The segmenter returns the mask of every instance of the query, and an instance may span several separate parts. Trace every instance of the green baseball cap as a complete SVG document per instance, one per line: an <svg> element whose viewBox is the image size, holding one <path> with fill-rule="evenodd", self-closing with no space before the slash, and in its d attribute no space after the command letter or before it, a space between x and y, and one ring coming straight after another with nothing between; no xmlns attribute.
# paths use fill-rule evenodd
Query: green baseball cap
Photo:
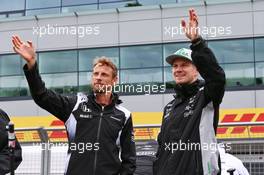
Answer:
<svg viewBox="0 0 264 175"><path fill-rule="evenodd" d="M166 56L166 62L170 64L171 65L172 65L176 58L182 58L192 62L192 58L191 56L192 50L184 48L182 48L176 51L176 52L171 55L170 54L167 58Z"/></svg>

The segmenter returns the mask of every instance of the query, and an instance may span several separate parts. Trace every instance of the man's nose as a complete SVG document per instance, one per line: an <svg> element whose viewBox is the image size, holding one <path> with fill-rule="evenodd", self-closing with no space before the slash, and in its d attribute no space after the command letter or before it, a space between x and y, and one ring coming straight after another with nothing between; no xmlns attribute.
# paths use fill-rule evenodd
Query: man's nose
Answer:
<svg viewBox="0 0 264 175"><path fill-rule="evenodd" d="M179 66L175 68L176 73L177 72L181 72L182 71L182 67Z"/></svg>
<svg viewBox="0 0 264 175"><path fill-rule="evenodd" d="M97 74L95 77L96 80L101 80L102 77L101 74Z"/></svg>

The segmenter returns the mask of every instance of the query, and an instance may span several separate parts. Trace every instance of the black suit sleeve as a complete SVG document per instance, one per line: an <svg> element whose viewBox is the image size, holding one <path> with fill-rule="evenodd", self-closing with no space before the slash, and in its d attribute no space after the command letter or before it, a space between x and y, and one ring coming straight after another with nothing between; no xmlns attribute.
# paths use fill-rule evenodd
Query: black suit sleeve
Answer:
<svg viewBox="0 0 264 175"><path fill-rule="evenodd" d="M216 103L218 106L221 102L224 94L225 88L226 79L225 78L225 74L223 70L219 65L215 57L215 56L210 48L208 48L206 43L201 37L197 42L191 45L193 62L197 68L200 75L204 78L205 82L205 94L208 99L209 100L213 101L215 105Z"/></svg>
<svg viewBox="0 0 264 175"><path fill-rule="evenodd" d="M120 139L121 153L121 159L122 159L120 175L133 175L134 172L136 168L136 154L134 138L133 129L132 119L131 116L130 116L123 129L122 132Z"/></svg>

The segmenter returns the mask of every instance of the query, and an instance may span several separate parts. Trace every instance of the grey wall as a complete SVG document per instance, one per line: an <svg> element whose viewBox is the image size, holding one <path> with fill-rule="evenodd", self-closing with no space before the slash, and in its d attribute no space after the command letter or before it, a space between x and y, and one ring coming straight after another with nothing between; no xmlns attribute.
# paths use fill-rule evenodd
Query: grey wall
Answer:
<svg viewBox="0 0 264 175"><path fill-rule="evenodd" d="M161 10L158 6L127 8L120 8L119 13L114 9L97 11L93 12L79 13L77 18L74 14L39 15L37 20L33 17L27 17L12 19L4 19L0 20L0 36L1 40L6 42L1 43L0 54L7 53L13 53L10 40L11 36L15 34L21 35L24 40L32 40L38 50L54 50L69 49L124 45L128 45L152 43L173 42L186 40L185 35L175 35L173 36L165 31L165 28L176 26L178 27L182 18L188 19L188 9L192 7L197 10L199 17L200 27L217 27L221 26L226 27L231 27L232 33L228 35L218 35L214 37L206 34L203 36L208 39L217 38L233 38L242 37L263 36L264 32L263 28L264 24L263 20L264 16L264 1L256 1L252 3L247 2L220 4L209 4L207 7L202 4L195 4L191 6L178 5L163 5ZM73 27L84 26L99 27L100 34L96 35L94 34L83 37L75 35L46 35L41 37L35 34L33 28L47 26L64 26Z"/></svg>

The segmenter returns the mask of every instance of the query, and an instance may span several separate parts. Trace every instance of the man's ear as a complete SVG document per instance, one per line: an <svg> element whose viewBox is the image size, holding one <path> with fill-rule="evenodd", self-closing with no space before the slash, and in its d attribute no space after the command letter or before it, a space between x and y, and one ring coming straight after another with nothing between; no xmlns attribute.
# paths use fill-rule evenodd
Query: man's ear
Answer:
<svg viewBox="0 0 264 175"><path fill-rule="evenodd" d="M193 64L195 72L195 76L198 78L200 74L198 71L196 66L194 65Z"/></svg>
<svg viewBox="0 0 264 175"><path fill-rule="evenodd" d="M118 76L116 76L117 77L114 77L112 82L114 82L112 83L116 85L118 81Z"/></svg>
<svg viewBox="0 0 264 175"><path fill-rule="evenodd" d="M196 72L196 76L197 78L201 75L200 74L197 70Z"/></svg>

